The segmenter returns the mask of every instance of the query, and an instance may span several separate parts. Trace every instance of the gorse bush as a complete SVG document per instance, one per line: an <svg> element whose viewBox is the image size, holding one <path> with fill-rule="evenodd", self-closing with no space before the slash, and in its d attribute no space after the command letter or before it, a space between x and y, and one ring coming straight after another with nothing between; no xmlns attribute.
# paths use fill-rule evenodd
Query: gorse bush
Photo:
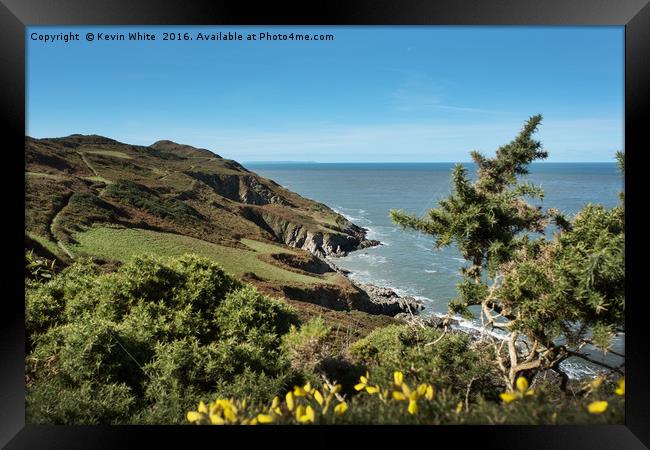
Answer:
<svg viewBox="0 0 650 450"><path fill-rule="evenodd" d="M414 326L400 325L393 325L375 330L365 338L358 341L351 346L350 351L354 359L363 364L373 373L373 378L379 383L389 383L395 370L407 373L417 381L435 380L435 386L441 389L449 388L457 392L470 393L473 397L478 392L495 399L501 386L490 348L481 348L466 334L448 332L443 335L442 331L429 327L422 328Z"/></svg>
<svg viewBox="0 0 650 450"><path fill-rule="evenodd" d="M622 422L624 410L625 380L620 378L613 392L604 392L602 379L597 379L585 385L581 393L572 399L558 397L551 384L531 389L526 379L520 376L516 381L516 391L501 393L502 402L488 402L480 396L475 403L454 394L448 389L439 390L427 382L413 383L400 371L394 371L389 381L379 382L368 373L360 377L354 389L360 393L351 400L341 395L341 385L328 382L295 386L283 397L277 396L268 404L253 404L234 398L218 398L206 405L201 399L196 410L188 411L186 417L188 422L200 425L326 424L416 424L437 425L470 423L479 424L547 424L608 423L612 421Z"/></svg>
<svg viewBox="0 0 650 450"><path fill-rule="evenodd" d="M330 344L333 330L321 317L317 317L303 324L299 328L292 326L288 334L284 336L283 343L283 348L292 362L292 365L298 369L315 369L324 359L336 355Z"/></svg>
<svg viewBox="0 0 650 450"><path fill-rule="evenodd" d="M579 212L568 228L550 243L531 243L514 254L512 260L503 267L503 281L495 292L506 310L520 309L521 313L511 322L511 329L531 334L540 340L564 337L570 345L580 345L585 338L585 327L575 327L576 323L589 324L591 329L591 341L603 349L609 349L611 339L616 329L624 327L625 290L624 211L620 206L608 210L600 205L588 205Z"/></svg>
<svg viewBox="0 0 650 450"><path fill-rule="evenodd" d="M125 180L119 180L109 184L105 190L105 195L121 202L144 210L156 216L179 221L186 220L190 220L199 216L200 214L187 204L179 200L171 198L162 198L149 188L131 181Z"/></svg>
<svg viewBox="0 0 650 450"><path fill-rule="evenodd" d="M111 274L100 274L92 262L86 260L77 262L46 283L28 285L26 299L26 322L29 336L27 418L32 423L119 423L127 421L175 423L182 419L184 409L197 398L222 392L234 393L224 386L236 387L243 377L257 388L251 392L252 400L268 400L282 387L296 381L287 359L280 350L281 339L297 321L291 308L279 301L268 298L224 273L220 266L208 260L192 256L186 256L175 259L165 260L151 257L137 257ZM85 409L84 403L71 401L78 396L108 399L104 407Z"/></svg>

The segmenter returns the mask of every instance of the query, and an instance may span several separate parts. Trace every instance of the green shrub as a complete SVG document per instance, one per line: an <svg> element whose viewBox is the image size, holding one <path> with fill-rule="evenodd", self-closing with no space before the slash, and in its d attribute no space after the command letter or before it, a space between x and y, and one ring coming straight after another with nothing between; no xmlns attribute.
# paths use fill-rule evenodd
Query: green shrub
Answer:
<svg viewBox="0 0 650 450"><path fill-rule="evenodd" d="M184 410L200 396L217 394L230 384L238 387L237 393L249 392L251 400L266 401L290 379L290 366L280 349L281 338L297 320L290 307L267 297L227 275L218 264L202 258L188 255L175 259L135 258L111 274L100 274L90 261L77 262L45 284L27 286L27 322L33 349L28 359L35 362L28 375L31 381L28 391L29 418L43 422L62 420L72 423L124 422L128 420L141 423L176 422L182 420ZM48 400L43 392L57 390L71 398L93 389L110 389L133 396L129 414L78 412L72 403L54 404L59 400L55 394ZM45 360L50 364L48 370L39 370Z"/></svg>
<svg viewBox="0 0 650 450"><path fill-rule="evenodd" d="M332 329L320 316L304 323L298 328L294 326L290 329L289 333L284 336L283 343L283 348L289 357L293 366L299 369L313 369L325 358L333 355L333 350L330 345L332 334Z"/></svg>
<svg viewBox="0 0 650 450"><path fill-rule="evenodd" d="M30 342L46 330L60 321L67 299L74 298L91 287L98 272L96 266L88 260L83 259L77 261L47 282L38 284L28 283L26 290L26 304L25 315L26 333Z"/></svg>
<svg viewBox="0 0 650 450"><path fill-rule="evenodd" d="M26 399L26 422L32 424L47 424L66 425L76 423L94 425L123 423L127 421L134 410L136 399L130 388L123 384L109 384L84 381L72 387L62 382L58 379L51 379L32 386Z"/></svg>
<svg viewBox="0 0 650 450"><path fill-rule="evenodd" d="M120 180L108 185L104 192L108 196L123 203L145 210L154 215L163 218L167 218L179 221L195 218L201 216L198 212L190 206L179 200L172 198L162 198L154 191L142 185L126 180Z"/></svg>
<svg viewBox="0 0 650 450"><path fill-rule="evenodd" d="M622 396L614 394L611 390L613 383L609 383L603 388L579 392L568 395L560 391L556 383L544 381L537 384L534 390L534 394L506 404L502 402L491 402L481 398L474 404L463 418L463 422L472 424L543 425L554 424L561 425L624 423L625 411L625 401ZM602 413L590 413L587 406L594 401L607 401L607 409Z"/></svg>
<svg viewBox="0 0 650 450"><path fill-rule="evenodd" d="M405 325L392 325L375 330L365 338L358 341L351 346L350 351L354 359L366 366L373 374L377 382L389 383L395 370L407 373L416 381L429 380L438 388L449 388L456 392L465 393L471 383L470 390L473 396L477 391L494 398L502 387L497 375L495 364L489 349L479 349L474 346L470 337L466 334L449 332L441 337L441 331L434 328L422 328Z"/></svg>

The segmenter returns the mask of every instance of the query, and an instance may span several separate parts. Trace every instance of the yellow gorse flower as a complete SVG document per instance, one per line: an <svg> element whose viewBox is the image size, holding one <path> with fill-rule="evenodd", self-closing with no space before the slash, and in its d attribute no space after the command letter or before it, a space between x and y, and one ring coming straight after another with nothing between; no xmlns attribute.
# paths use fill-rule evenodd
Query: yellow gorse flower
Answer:
<svg viewBox="0 0 650 450"><path fill-rule="evenodd" d="M294 397L292 392L288 392L285 397L286 404L289 411L293 411L294 407Z"/></svg>
<svg viewBox="0 0 650 450"><path fill-rule="evenodd" d="M345 402L341 402L335 406L334 411L335 415L343 415L348 409L347 403Z"/></svg>
<svg viewBox="0 0 650 450"><path fill-rule="evenodd" d="M223 425L226 423L224 419L224 418L217 414L211 414L209 415L210 423L213 425Z"/></svg>
<svg viewBox="0 0 650 450"><path fill-rule="evenodd" d="M259 422L261 424L265 424L274 422L275 419L273 415L267 414L258 414L257 418L257 422Z"/></svg>
<svg viewBox="0 0 650 450"><path fill-rule="evenodd" d="M304 387L296 386L295 385L294 390L293 392L295 397L304 397L310 394L312 390L311 387L310 383L307 383Z"/></svg>
<svg viewBox="0 0 650 450"><path fill-rule="evenodd" d="M601 386L603 381L604 381L604 377L600 376L599 376L589 383L589 387L593 390L597 389Z"/></svg>
<svg viewBox="0 0 650 450"><path fill-rule="evenodd" d="M192 423L196 423L200 422L203 418L202 414L196 411L189 411L186 417L188 421Z"/></svg>
<svg viewBox="0 0 650 450"><path fill-rule="evenodd" d="M355 390L360 391L366 390L369 394L374 394L380 391L378 386L374 386L370 385L368 380L369 376L368 372L366 372L366 375L360 377L360 382L354 386Z"/></svg>
<svg viewBox="0 0 650 450"><path fill-rule="evenodd" d="M315 414L313 408L310 406L305 407L301 405L299 405L296 410L296 418L299 423L313 423L315 419Z"/></svg>
<svg viewBox="0 0 650 450"><path fill-rule="evenodd" d="M517 390L521 393L525 393L528 389L529 385L527 380L526 379L526 378L519 376L516 381L516 386Z"/></svg>
<svg viewBox="0 0 650 450"><path fill-rule="evenodd" d="M394 385L400 388L403 383L403 373L398 371L395 371L394 374Z"/></svg>
<svg viewBox="0 0 650 450"><path fill-rule="evenodd" d="M207 405L201 400L196 411L189 411L186 416L187 419L190 423L219 425L241 423L251 423L252 419L241 418L238 416L240 408L244 409L246 405L245 401L241 402L238 407L233 400L222 399L218 399ZM256 418L253 423L257 423Z"/></svg>
<svg viewBox="0 0 650 450"><path fill-rule="evenodd" d="M516 391L505 392L500 394L500 397L504 403L508 404L515 400L523 398L525 396L529 396L534 395L535 391L533 389L529 389L528 381L523 377L521 376L517 378L515 383Z"/></svg>
<svg viewBox="0 0 650 450"><path fill-rule="evenodd" d="M276 415L281 416L282 414L282 410L280 407L280 398L277 396L275 396L270 407L269 408L269 413L272 413Z"/></svg>
<svg viewBox="0 0 650 450"><path fill-rule="evenodd" d="M426 389L425 396L426 399L429 400L433 400L434 394L434 390L433 386L429 385L428 385Z"/></svg>
<svg viewBox="0 0 650 450"><path fill-rule="evenodd" d="M300 424L312 424L318 422L320 417L325 418L330 406L336 397L338 400L333 408L333 416L342 416L349 410L349 404L339 394L342 388L340 384L332 384L326 380L321 389L313 388L309 382L303 386L296 386L284 395L284 403L280 396L275 396L270 404L251 414L247 412L247 401L238 401L234 399L218 399L207 405L201 400L198 405L197 410L187 412L186 417L190 423L223 425L228 424L254 425L261 424L284 423L293 420ZM412 415L417 414L421 408L418 402L422 399L433 400L435 391L432 385L422 383L412 390L404 381L404 375L400 372L394 372L393 377L392 389L386 389L369 382L369 376L367 371L365 375L360 377L360 382L355 387L357 391L365 391L371 394L378 393L381 400L385 402L391 399L407 402L407 412Z"/></svg>
<svg viewBox="0 0 650 450"><path fill-rule="evenodd" d="M408 410L409 414L413 415L417 413L419 409L418 408L417 401L414 399L410 399L409 401Z"/></svg>
<svg viewBox="0 0 650 450"><path fill-rule="evenodd" d="M625 394L625 379L626 378L622 377L618 380L617 384L617 388L615 389L615 393L620 396L624 396Z"/></svg>
<svg viewBox="0 0 650 450"><path fill-rule="evenodd" d="M608 401L594 401L587 406L589 413L594 414L600 414L604 413L607 409L608 405Z"/></svg>
<svg viewBox="0 0 650 450"><path fill-rule="evenodd" d="M412 415L416 414L419 410L417 401L422 398L429 400L432 400L434 396L434 387L428 384L420 384L413 392L405 382L404 384L404 377L402 372L396 371L393 374L392 399L399 401L408 401L407 411Z"/></svg>
<svg viewBox="0 0 650 450"><path fill-rule="evenodd" d="M320 406L323 406L324 402L324 398L320 392L321 391L315 390L313 394L314 399L317 401Z"/></svg>

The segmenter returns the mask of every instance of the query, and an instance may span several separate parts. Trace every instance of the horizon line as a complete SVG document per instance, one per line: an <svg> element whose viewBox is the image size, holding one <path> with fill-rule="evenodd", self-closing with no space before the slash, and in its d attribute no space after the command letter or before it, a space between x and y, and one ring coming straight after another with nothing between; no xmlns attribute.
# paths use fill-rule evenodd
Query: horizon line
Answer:
<svg viewBox="0 0 650 450"><path fill-rule="evenodd" d="M269 164L476 164L472 161L322 161L300 160L241 160L240 164L258 164L262 163ZM611 164L616 164L615 160L610 161L534 161L529 164L590 164L594 163Z"/></svg>

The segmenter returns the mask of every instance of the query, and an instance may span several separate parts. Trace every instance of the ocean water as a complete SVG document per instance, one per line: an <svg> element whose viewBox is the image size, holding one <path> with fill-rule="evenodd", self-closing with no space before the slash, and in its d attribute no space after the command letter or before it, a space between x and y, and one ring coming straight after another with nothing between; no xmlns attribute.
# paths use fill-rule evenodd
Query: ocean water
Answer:
<svg viewBox="0 0 650 450"><path fill-rule="evenodd" d="M432 237L416 232L402 230L390 221L388 211L394 208L421 215L450 193L452 163L246 163L246 167L305 197L324 203L345 216L354 223L368 229L368 238L382 241L381 246L356 251L345 257L332 259L336 265L350 271L352 279L392 288L400 294L413 296L422 300L426 307L422 315L447 313L447 304L456 294L455 284L461 279L458 270L460 265L466 264L456 248L434 249ZM588 203L599 203L611 208L618 203L618 193L624 190L623 179L615 163L538 163L531 165L527 180L542 187L545 192L544 200L533 203L556 208L572 216ZM594 366L572 361L570 371L574 377L593 372ZM591 357L617 363L617 358L610 354L606 355L591 349ZM623 336L617 338L614 349L619 352L624 352ZM464 326L475 327L478 323L464 322ZM465 164L473 176L473 164Z"/></svg>

